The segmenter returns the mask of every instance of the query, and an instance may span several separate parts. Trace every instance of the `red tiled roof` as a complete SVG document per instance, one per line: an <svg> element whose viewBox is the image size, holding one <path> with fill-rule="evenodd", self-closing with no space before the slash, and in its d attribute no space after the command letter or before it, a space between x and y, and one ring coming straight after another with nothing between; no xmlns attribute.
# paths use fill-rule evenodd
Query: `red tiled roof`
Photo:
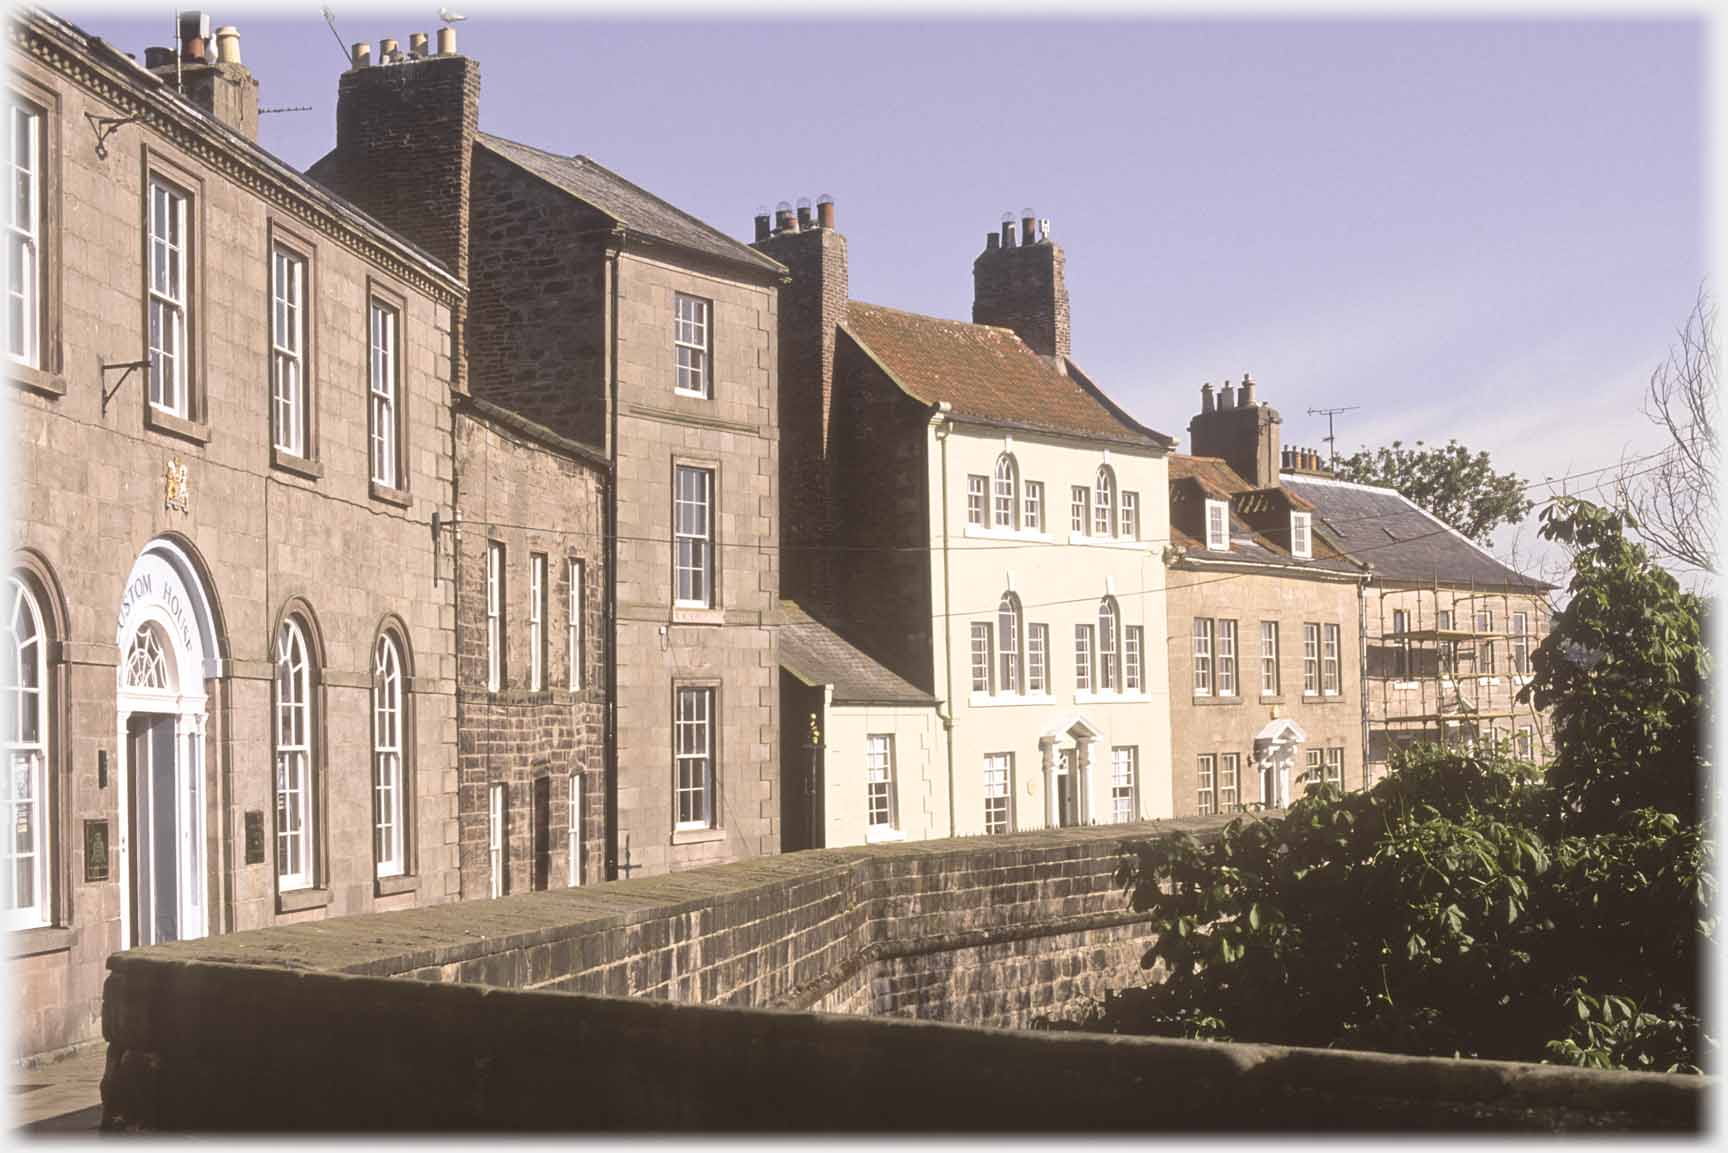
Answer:
<svg viewBox="0 0 1728 1153"><path fill-rule="evenodd" d="M1010 329L935 318L851 300L844 328L916 399L929 405L944 401L951 405L955 415L1014 426L1144 445L1163 445L1166 438L1114 413L1099 396L1034 352Z"/></svg>

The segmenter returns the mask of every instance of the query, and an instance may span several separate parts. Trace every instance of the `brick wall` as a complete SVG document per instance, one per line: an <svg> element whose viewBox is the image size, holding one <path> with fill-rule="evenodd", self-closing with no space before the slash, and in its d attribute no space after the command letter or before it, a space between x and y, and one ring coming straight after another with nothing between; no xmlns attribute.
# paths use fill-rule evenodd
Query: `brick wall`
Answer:
<svg viewBox="0 0 1728 1153"><path fill-rule="evenodd" d="M331 923L315 935L290 928L138 951L113 958L103 1026L109 1044L103 1115L107 1126L171 1130L796 1130L1153 1131L1697 1129L1708 1079L1265 1046L975 1028L961 1020L1018 1024L1111 981L1139 980L1135 922L1109 875L1125 837L1178 826L1204 834L1213 821L807 853L624 882ZM933 1014L942 1005L943 1023L862 1017ZM1107 973L1088 959L1114 951L1122 959Z"/></svg>
<svg viewBox="0 0 1728 1153"><path fill-rule="evenodd" d="M605 574L604 523L605 471L601 459L567 448L523 421L470 402L457 413L455 434L458 495L457 673L459 722L458 782L462 896L484 897L490 893L489 787L502 782L506 796L505 892L564 886L568 877L567 837L573 773L582 773L583 877L604 876L604 748ZM494 540L504 546L503 675L501 691L488 691L487 549ZM531 688L530 565L534 553L547 558L542 689ZM582 562L579 685L572 689L569 635L571 560Z"/></svg>
<svg viewBox="0 0 1728 1153"><path fill-rule="evenodd" d="M1065 257L1060 247L1047 240L1009 248L989 247L974 260L975 296L973 310L973 322L1013 329L1029 347L1041 355L1065 358L1070 354L1070 323L1068 293L1065 284Z"/></svg>
<svg viewBox="0 0 1728 1153"><path fill-rule="evenodd" d="M835 535L847 545L835 558L836 592L846 639L925 692L936 692L931 646L932 560L927 547L938 527L931 524L933 510L939 513L939 496L928 492L928 408L902 393L872 357L845 333L836 342L833 455L832 459Z"/></svg>

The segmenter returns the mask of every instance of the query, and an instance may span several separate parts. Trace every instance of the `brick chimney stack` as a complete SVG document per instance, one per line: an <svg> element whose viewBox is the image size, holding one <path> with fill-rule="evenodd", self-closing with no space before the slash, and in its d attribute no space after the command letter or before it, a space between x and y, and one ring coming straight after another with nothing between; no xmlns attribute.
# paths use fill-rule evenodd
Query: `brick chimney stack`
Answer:
<svg viewBox="0 0 1728 1153"><path fill-rule="evenodd" d="M1048 221L1038 219L1030 208L1021 213L1018 239L1012 214L1004 214L999 245L988 243L974 263L973 322L1010 328L1035 351L1062 363L1070 354L1069 302L1065 282L1063 251L1049 239Z"/></svg>
<svg viewBox="0 0 1728 1153"><path fill-rule="evenodd" d="M816 199L813 217L808 199L800 199L796 217L787 202L781 200L773 233L764 237L762 216L757 216L755 249L787 266L791 281L780 286L778 307L780 455L781 459L781 542L788 547L781 557L781 584L786 595L802 600L808 607L831 608L833 583L828 553L819 546L831 543L829 433L833 393L836 330L845 321L850 281L846 238L836 230L835 200L825 193Z"/></svg>
<svg viewBox="0 0 1728 1153"><path fill-rule="evenodd" d="M180 57L177 62L172 48L151 48L146 50L146 67L172 87L178 78L181 95L211 118L252 141L257 141L259 83L241 62L239 30L231 25L218 28L212 38L208 13L196 11L181 12L179 24Z"/></svg>
<svg viewBox="0 0 1728 1153"><path fill-rule="evenodd" d="M354 45L351 67L339 79L336 149L313 166L309 174L427 250L464 281L469 275L468 215L473 143L477 132L481 69L475 60L455 53L455 37L440 29L436 54L430 54L428 38L419 32L408 37L409 53L402 52L395 37L380 37L376 62L365 45Z"/></svg>
<svg viewBox="0 0 1728 1153"><path fill-rule="evenodd" d="M1245 373L1239 388L1226 382L1219 391L1218 403L1214 406L1211 384L1202 385L1201 410L1189 423L1190 450L1194 455L1221 457L1242 477L1257 488L1275 486L1278 482L1278 473L1286 458L1280 447L1281 418L1275 410L1256 399L1255 382Z"/></svg>

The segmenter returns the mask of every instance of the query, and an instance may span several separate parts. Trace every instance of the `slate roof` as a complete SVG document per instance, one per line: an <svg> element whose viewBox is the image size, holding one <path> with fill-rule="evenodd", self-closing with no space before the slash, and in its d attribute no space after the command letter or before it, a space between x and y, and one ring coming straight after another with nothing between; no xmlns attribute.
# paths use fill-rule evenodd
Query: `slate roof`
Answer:
<svg viewBox="0 0 1728 1153"><path fill-rule="evenodd" d="M844 328L858 344L868 351L914 399L929 405L947 401L955 415L1008 426L1148 446L1169 446L1171 439L1138 424L1074 376L1064 374L1030 348L1010 329L937 318L850 300Z"/></svg>
<svg viewBox="0 0 1728 1153"><path fill-rule="evenodd" d="M1289 551L1287 545L1258 530L1241 515L1242 499L1254 500L1259 491L1221 458L1173 454L1168 457L1169 480L1173 505L1184 499L1184 489L1199 489L1203 498L1231 500L1228 552L1207 550L1205 540L1188 533L1178 522L1174 510L1171 519L1171 542L1187 551L1188 559L1198 562L1222 560L1301 567L1327 572L1355 574L1361 566L1338 554L1338 541L1324 533L1317 514L1311 528L1311 558L1296 558ZM1298 511L1309 510L1311 504L1301 495L1287 490L1290 505Z"/></svg>
<svg viewBox="0 0 1728 1153"><path fill-rule="evenodd" d="M1397 492L1389 489L1296 474L1283 474L1281 483L1315 505L1315 528L1323 527L1351 557L1373 564L1377 580L1543 590L1554 586L1516 572Z"/></svg>
<svg viewBox="0 0 1728 1153"><path fill-rule="evenodd" d="M786 273L784 266L636 185L588 157L559 155L487 133L476 133L477 143L601 212L630 230L696 252L768 273Z"/></svg>
<svg viewBox="0 0 1728 1153"><path fill-rule="evenodd" d="M829 628L814 619L792 600L781 600L782 624L779 630L779 661L782 667L810 685L832 684L834 703L857 704L897 704L934 707L936 700L864 654Z"/></svg>

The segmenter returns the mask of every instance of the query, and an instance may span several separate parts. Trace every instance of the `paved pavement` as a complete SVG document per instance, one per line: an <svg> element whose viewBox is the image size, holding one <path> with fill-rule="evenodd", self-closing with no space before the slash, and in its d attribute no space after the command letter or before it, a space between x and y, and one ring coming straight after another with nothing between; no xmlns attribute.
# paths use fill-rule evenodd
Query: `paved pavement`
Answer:
<svg viewBox="0 0 1728 1153"><path fill-rule="evenodd" d="M8 1098L12 1113L10 1124L30 1135L71 1134L96 1135L100 1121L100 1084L106 1061L106 1042L97 1042L61 1060L32 1067L14 1066L9 1072Z"/></svg>

